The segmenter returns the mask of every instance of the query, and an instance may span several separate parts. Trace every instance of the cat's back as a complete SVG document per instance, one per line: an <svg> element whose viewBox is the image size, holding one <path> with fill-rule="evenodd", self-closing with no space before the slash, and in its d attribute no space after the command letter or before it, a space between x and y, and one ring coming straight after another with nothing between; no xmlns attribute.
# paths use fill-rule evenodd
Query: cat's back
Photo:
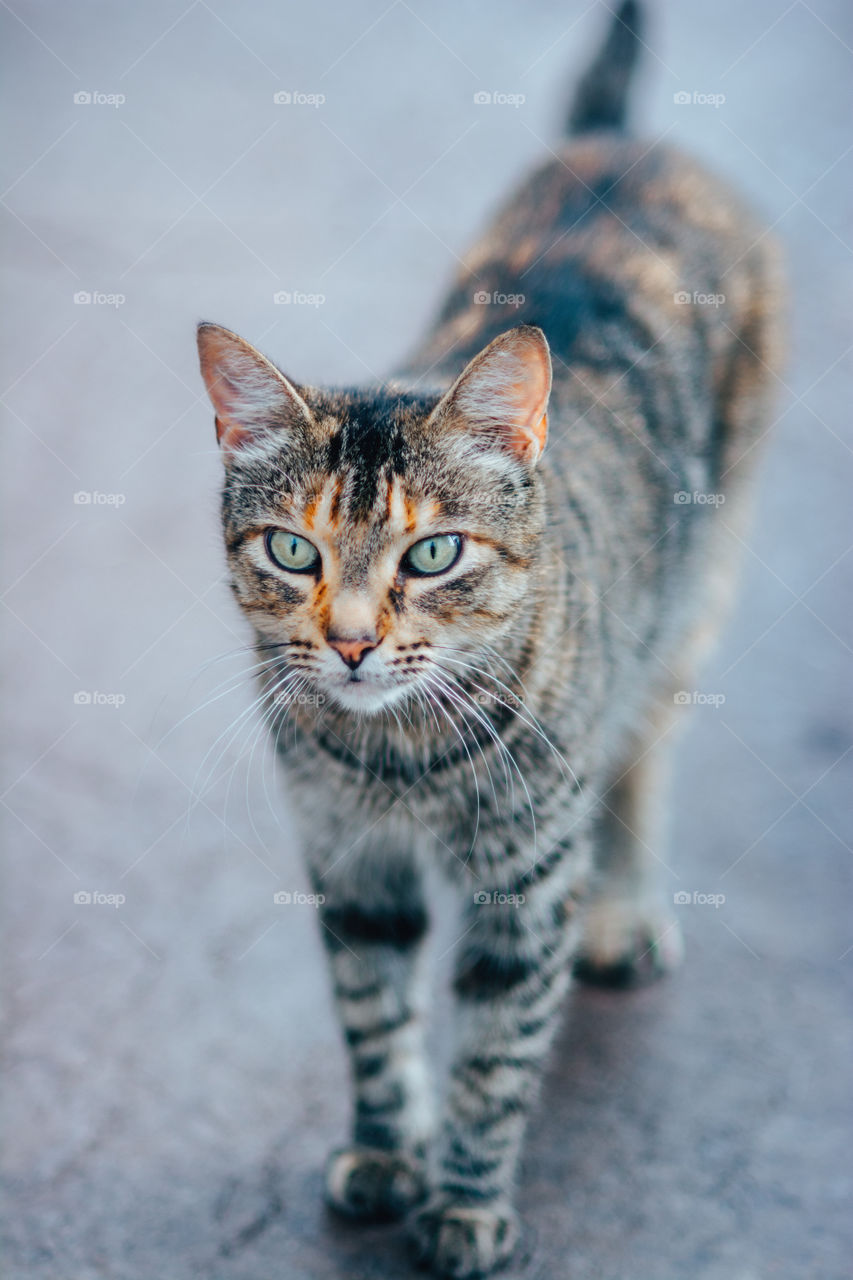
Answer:
<svg viewBox="0 0 853 1280"><path fill-rule="evenodd" d="M542 327L557 358L555 374L560 377L560 362L601 361L603 344L609 360L618 363L621 353L629 362L668 333L707 332L711 323L722 335L725 323L738 332L748 311L776 291L775 249L758 220L726 184L678 149L660 142L638 141L602 131L562 142L552 157L519 186L466 257L429 335L408 367L416 372L432 367L433 376L451 376L489 340L511 326L526 322Z"/></svg>

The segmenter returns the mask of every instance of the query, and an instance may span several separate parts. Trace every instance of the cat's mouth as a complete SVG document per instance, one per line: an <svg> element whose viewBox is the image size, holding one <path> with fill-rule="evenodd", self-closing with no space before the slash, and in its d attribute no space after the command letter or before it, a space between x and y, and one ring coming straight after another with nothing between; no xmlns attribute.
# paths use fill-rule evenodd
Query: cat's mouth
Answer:
<svg viewBox="0 0 853 1280"><path fill-rule="evenodd" d="M376 714L399 700L405 693L404 687L397 683L389 683L373 675L357 670L349 673L342 681L328 684L327 690L331 700L343 709L369 715Z"/></svg>

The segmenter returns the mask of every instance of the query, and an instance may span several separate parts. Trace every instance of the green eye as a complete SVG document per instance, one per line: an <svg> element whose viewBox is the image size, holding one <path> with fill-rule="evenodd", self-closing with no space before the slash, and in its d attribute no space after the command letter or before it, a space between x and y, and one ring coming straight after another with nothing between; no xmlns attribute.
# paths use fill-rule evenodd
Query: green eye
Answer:
<svg viewBox="0 0 853 1280"><path fill-rule="evenodd" d="M457 560L461 552L462 540L457 534L445 534L423 539L412 546L403 558L403 568L418 575L431 575L441 573L449 569Z"/></svg>
<svg viewBox="0 0 853 1280"><path fill-rule="evenodd" d="M273 562L283 569L293 572L307 572L316 568L320 560L320 553L309 541L295 534L279 530L269 530L265 539L267 552Z"/></svg>

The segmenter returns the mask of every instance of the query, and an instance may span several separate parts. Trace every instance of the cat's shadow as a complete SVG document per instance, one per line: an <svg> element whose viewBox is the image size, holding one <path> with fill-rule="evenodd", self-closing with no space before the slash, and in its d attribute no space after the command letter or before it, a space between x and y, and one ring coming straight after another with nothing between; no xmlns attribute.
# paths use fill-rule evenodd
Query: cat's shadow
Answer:
<svg viewBox="0 0 853 1280"><path fill-rule="evenodd" d="M557 1258L565 1280L572 1276L569 1260L573 1252L586 1253L584 1234L600 1230L602 1198L610 1198L614 1223L631 1207L629 1191L624 1205L613 1202L615 1174L622 1178L637 1158L638 1131L653 1145L667 1093L654 1078L654 1048L671 1005L672 979L636 990L610 991L575 985L551 1054L538 1103L534 1110L520 1170L518 1206L524 1226L524 1242L515 1266L505 1275L534 1280L556 1276Z"/></svg>

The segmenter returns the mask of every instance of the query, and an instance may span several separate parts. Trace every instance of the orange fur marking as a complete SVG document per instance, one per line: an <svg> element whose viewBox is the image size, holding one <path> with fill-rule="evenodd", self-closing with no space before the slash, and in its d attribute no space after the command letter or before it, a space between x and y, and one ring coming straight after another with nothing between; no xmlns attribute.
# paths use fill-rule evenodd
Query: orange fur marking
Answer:
<svg viewBox="0 0 853 1280"><path fill-rule="evenodd" d="M319 495L316 495L308 501L302 513L302 518L305 529L312 530L314 526L314 517L320 500Z"/></svg>

